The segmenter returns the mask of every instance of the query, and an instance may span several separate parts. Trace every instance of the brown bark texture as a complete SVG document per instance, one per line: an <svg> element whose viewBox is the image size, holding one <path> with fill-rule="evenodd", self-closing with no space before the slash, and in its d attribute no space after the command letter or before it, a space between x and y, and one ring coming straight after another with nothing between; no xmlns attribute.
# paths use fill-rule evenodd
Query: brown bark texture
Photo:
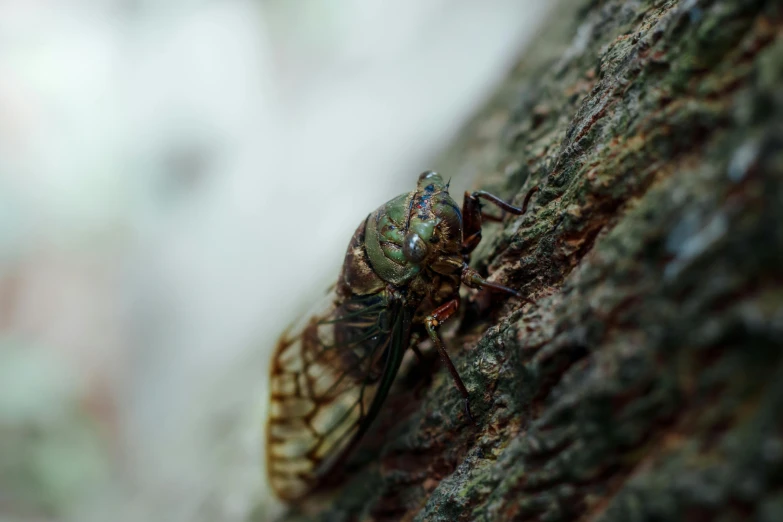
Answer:
<svg viewBox="0 0 783 522"><path fill-rule="evenodd" d="M475 423L464 417L462 400L444 367L422 372L422 365L406 363L376 425L345 471L347 481L332 493L295 506L285 520L354 521L638 521L783 521L783 2L770 0L585 0L563 2L496 96L457 142L440 169L467 168L479 171L479 185L519 204L532 186L539 187L527 215L490 225L472 263L493 280L522 290L528 300L471 294L463 304L459 327L445 337L452 357L471 394Z"/></svg>

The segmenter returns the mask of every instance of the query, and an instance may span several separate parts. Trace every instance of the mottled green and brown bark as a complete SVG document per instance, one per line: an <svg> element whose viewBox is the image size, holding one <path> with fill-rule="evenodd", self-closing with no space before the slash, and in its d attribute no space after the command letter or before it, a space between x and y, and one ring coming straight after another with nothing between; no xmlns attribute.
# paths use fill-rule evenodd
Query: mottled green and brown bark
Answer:
<svg viewBox="0 0 783 522"><path fill-rule="evenodd" d="M300 507L287 520L562 521L783 520L783 3L771 0L564 1L555 23L545 30L493 101L465 135L443 170L459 165L481 171L480 184L519 202L531 185L540 187L529 214L489 229L473 263L499 281L524 290L534 304L472 296L459 329L448 341L457 367L473 396L475 426L463 416L460 396L441 367L428 382L420 368L410 364L363 451L357 453L345 485L333 495Z"/></svg>

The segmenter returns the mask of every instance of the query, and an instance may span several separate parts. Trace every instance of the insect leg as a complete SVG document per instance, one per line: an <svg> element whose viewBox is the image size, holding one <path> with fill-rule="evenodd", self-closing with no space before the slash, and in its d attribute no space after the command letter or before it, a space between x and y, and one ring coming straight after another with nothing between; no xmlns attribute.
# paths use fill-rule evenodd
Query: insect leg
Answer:
<svg viewBox="0 0 783 522"><path fill-rule="evenodd" d="M425 326L430 338L437 349L443 362L448 369L456 386L464 399L465 413L472 422L474 419L470 410L469 399L469 394L457 371L449 357L444 344L437 330L439 326L456 312L459 306L459 299L453 299L434 309L425 320Z"/></svg>
<svg viewBox="0 0 783 522"><path fill-rule="evenodd" d="M481 230L482 218L493 221L499 221L503 218L492 217L481 212L481 204L480 199L486 200L499 207L502 211L517 215L521 215L526 212L529 202L532 196L539 188L534 187L529 190L524 199L522 207L516 207L504 201L498 197L485 191L477 191L472 193L466 192L464 197L462 213L463 215L463 238L462 253L466 256L475 249L481 239Z"/></svg>
<svg viewBox="0 0 783 522"><path fill-rule="evenodd" d="M485 279L477 272L466 264L465 264L462 271L461 278L462 283L466 285L467 287L476 289L481 288L489 288L516 296L520 295L517 291L508 287L495 283L489 281Z"/></svg>
<svg viewBox="0 0 783 522"><path fill-rule="evenodd" d="M417 340L412 341L410 347L414 353L417 358L418 362L422 365L425 361L424 357L417 345L419 339L415 339Z"/></svg>
<svg viewBox="0 0 783 522"><path fill-rule="evenodd" d="M535 304L534 302L521 295L519 292L506 286L491 282L485 279L477 272L466 264L464 264L461 276L461 282L470 288L487 288L502 292L507 293L516 297L520 297L527 302L531 304Z"/></svg>
<svg viewBox="0 0 783 522"><path fill-rule="evenodd" d="M474 250L481 240L481 205L478 199L466 191L464 196L462 212L463 218L463 237L462 252L466 259L468 254Z"/></svg>
<svg viewBox="0 0 783 522"><path fill-rule="evenodd" d="M502 216L496 216L482 212L481 214L482 222L484 221L497 222L502 222L503 220Z"/></svg>
<svg viewBox="0 0 783 522"><path fill-rule="evenodd" d="M538 186L531 188L525 196L522 207L516 207L506 202L494 195L485 191L475 191L470 197L486 199L500 208L505 211L515 215L521 215L525 213L530 200L532 196L538 190Z"/></svg>

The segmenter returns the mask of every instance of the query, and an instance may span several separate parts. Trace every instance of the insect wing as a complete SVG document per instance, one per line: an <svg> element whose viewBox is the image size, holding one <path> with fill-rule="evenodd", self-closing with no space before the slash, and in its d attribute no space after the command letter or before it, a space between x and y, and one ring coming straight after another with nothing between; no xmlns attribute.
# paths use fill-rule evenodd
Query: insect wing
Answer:
<svg viewBox="0 0 783 522"><path fill-rule="evenodd" d="M272 362L270 411L267 427L267 469L271 485L280 498L290 501L301 497L317 486L334 466L343 461L377 414L395 376L410 336L408 315L399 301L388 300L384 295L351 297L340 305L331 304L299 325L289 334L284 334L278 343Z"/></svg>

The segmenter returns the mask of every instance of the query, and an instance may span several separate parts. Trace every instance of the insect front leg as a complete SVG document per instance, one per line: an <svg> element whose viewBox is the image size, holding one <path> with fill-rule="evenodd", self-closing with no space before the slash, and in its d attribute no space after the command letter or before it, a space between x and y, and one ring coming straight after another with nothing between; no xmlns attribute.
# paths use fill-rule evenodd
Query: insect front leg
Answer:
<svg viewBox="0 0 783 522"><path fill-rule="evenodd" d="M472 422L474 419L470 409L469 398L469 394L457 371L449 357L444 344L437 330L439 326L456 312L459 306L459 299L455 298L441 305L430 313L426 318L424 322L425 326L430 338L440 354L441 359L448 369L456 386L460 392L464 400L465 413Z"/></svg>
<svg viewBox="0 0 783 522"><path fill-rule="evenodd" d="M484 199L494 204L504 211L516 215L521 215L526 212L529 202L532 196L539 188L534 187L529 190L524 199L522 207L516 207L507 203L498 197L487 192L483 191L476 191L472 193L466 192L464 197L462 213L463 217L463 241L462 250L463 256L467 256L474 250L481 240L481 227L483 218L490 221L500 221L503 219L497 217L482 213L480 199Z"/></svg>
<svg viewBox="0 0 783 522"><path fill-rule="evenodd" d="M412 340L410 347L414 353L417 359L419 364L424 364L426 360L425 360L424 356L420 350L418 346L419 339L416 338Z"/></svg>
<svg viewBox="0 0 783 522"><path fill-rule="evenodd" d="M526 302L532 305L536 305L533 301L524 296L514 289L495 283L489 281L480 276L481 275L465 263L462 271L461 280L467 287L476 289L483 288L487 288L501 292L507 293L516 297L522 298Z"/></svg>

